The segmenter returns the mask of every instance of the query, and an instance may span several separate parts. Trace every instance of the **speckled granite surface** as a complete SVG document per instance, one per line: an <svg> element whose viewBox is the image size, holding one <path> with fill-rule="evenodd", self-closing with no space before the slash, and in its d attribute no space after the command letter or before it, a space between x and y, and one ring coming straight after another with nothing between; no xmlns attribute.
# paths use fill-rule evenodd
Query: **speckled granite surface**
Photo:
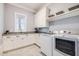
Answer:
<svg viewBox="0 0 79 59"><path fill-rule="evenodd" d="M32 34L41 34L42 33L47 34L51 34L53 33L41 32L37 33L33 32L9 32L8 34L4 34L1 36L12 35L21 35Z"/></svg>

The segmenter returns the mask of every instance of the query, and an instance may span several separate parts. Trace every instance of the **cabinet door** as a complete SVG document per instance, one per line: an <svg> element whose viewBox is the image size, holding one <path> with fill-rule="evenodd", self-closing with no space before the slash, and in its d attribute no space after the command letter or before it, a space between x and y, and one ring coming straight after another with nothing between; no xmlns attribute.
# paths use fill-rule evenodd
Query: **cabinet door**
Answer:
<svg viewBox="0 0 79 59"><path fill-rule="evenodd" d="M78 16L79 14L79 9L76 9L76 10L65 12L64 14L53 16L55 17L49 18L51 21L59 20L71 17L76 16Z"/></svg>
<svg viewBox="0 0 79 59"><path fill-rule="evenodd" d="M28 43L31 44L35 43L35 35L33 34L28 34Z"/></svg>
<svg viewBox="0 0 79 59"><path fill-rule="evenodd" d="M1 35L0 36L0 55L2 55L3 49L3 39Z"/></svg>
<svg viewBox="0 0 79 59"><path fill-rule="evenodd" d="M52 51L52 39L49 34L40 34L41 46L41 51L47 55L50 56L52 56L53 52Z"/></svg>
<svg viewBox="0 0 79 59"><path fill-rule="evenodd" d="M26 35L16 35L16 37L15 44L16 44L15 48L21 47L27 45L27 40L26 42L27 38Z"/></svg>
<svg viewBox="0 0 79 59"><path fill-rule="evenodd" d="M35 16L35 26L38 27L47 27L47 9L48 8L44 7L38 11Z"/></svg>
<svg viewBox="0 0 79 59"><path fill-rule="evenodd" d="M14 49L15 47L15 41L14 43L15 38L12 36L5 36L3 39L3 47L4 51Z"/></svg>
<svg viewBox="0 0 79 59"><path fill-rule="evenodd" d="M34 34L35 38L35 40L34 40L37 45L40 46L40 34Z"/></svg>
<svg viewBox="0 0 79 59"><path fill-rule="evenodd" d="M3 51L5 51L9 49L8 37L7 39L7 37L3 37Z"/></svg>
<svg viewBox="0 0 79 59"><path fill-rule="evenodd" d="M28 45L28 35L21 35L20 38L22 46Z"/></svg>

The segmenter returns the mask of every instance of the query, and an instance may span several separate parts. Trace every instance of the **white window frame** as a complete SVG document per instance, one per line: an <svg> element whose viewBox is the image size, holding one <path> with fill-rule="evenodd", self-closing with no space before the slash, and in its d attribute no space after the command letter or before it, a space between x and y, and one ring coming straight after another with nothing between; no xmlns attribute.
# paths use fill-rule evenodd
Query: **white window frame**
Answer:
<svg viewBox="0 0 79 59"><path fill-rule="evenodd" d="M21 15L25 17L26 23L26 30L24 32L28 31L27 30L27 19L26 15L18 12L15 12L15 21L17 17L17 15ZM16 20L15 22L15 32L20 32L22 31L17 31L16 27Z"/></svg>

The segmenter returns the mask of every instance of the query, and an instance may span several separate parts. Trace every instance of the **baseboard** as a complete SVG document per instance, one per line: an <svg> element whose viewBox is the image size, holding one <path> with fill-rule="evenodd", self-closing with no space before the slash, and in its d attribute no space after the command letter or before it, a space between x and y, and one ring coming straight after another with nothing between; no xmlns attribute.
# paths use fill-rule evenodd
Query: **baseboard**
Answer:
<svg viewBox="0 0 79 59"><path fill-rule="evenodd" d="M13 51L24 48L29 47L34 45L38 47L39 48L41 47L35 43L34 43L32 44L31 44L24 46L13 49L9 50L3 51L3 54Z"/></svg>
<svg viewBox="0 0 79 59"><path fill-rule="evenodd" d="M35 45L39 48L41 48L38 44L34 43L34 45Z"/></svg>
<svg viewBox="0 0 79 59"><path fill-rule="evenodd" d="M9 52L13 51L24 48L29 47L34 45L38 47L39 48L41 48L38 44L34 43L32 44L20 47L13 49L5 51L3 51L3 54L5 54ZM43 56L48 56L46 54L41 51L40 54Z"/></svg>
<svg viewBox="0 0 79 59"><path fill-rule="evenodd" d="M40 54L41 52L42 56L48 56L46 54L41 51Z"/></svg>

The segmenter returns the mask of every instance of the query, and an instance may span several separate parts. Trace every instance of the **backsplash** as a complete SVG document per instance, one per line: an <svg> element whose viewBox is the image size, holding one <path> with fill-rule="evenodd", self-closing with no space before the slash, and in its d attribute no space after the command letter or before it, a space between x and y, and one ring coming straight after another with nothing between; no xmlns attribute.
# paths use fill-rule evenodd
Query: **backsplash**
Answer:
<svg viewBox="0 0 79 59"><path fill-rule="evenodd" d="M53 22L54 21L49 22L50 28L49 30L54 31L62 31L60 30L71 32L73 34L79 34L79 16L73 16L75 17L71 17L63 19L57 20Z"/></svg>

